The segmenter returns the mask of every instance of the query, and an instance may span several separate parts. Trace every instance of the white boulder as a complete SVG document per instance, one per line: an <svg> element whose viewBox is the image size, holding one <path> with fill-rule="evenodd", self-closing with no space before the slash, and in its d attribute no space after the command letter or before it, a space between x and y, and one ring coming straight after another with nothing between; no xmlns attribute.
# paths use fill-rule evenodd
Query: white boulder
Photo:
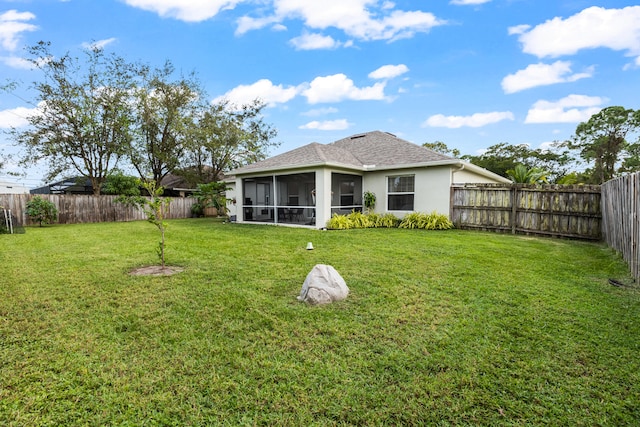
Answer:
<svg viewBox="0 0 640 427"><path fill-rule="evenodd" d="M331 265L317 264L310 272L307 276L302 286L300 294L297 298L300 301L306 302L310 304L325 304L345 299L349 292L346 283L339 273Z"/></svg>

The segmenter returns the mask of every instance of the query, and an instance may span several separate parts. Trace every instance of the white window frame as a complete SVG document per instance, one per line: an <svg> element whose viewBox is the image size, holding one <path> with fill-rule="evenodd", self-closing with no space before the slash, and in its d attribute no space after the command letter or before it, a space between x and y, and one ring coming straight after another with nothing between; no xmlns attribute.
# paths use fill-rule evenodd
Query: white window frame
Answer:
<svg viewBox="0 0 640 427"><path fill-rule="evenodd" d="M415 210L415 174L404 174L400 175L390 175L386 177L386 184L387 196L386 194L387 210L390 211L399 211L401 212L408 211L406 212ZM413 204L412 208L408 210L402 209L390 209L389 196L405 196L407 195L413 195ZM410 191L390 191L390 184L392 180L398 178L412 178L413 180L411 187L414 189Z"/></svg>

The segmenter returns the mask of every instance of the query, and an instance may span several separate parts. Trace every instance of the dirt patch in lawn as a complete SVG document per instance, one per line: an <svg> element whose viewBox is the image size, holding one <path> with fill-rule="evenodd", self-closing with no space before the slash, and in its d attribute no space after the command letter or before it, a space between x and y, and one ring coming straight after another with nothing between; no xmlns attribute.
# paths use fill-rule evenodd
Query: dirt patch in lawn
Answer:
<svg viewBox="0 0 640 427"><path fill-rule="evenodd" d="M169 276L184 271L184 267L170 266L165 266L155 265L153 266L147 266L136 268L130 271L129 275L140 276Z"/></svg>

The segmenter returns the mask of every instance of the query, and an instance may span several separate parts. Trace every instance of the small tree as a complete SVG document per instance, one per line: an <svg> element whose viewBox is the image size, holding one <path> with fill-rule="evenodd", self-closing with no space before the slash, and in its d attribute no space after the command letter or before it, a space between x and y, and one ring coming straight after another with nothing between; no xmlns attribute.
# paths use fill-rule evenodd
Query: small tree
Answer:
<svg viewBox="0 0 640 427"><path fill-rule="evenodd" d="M161 234L161 239L159 243L158 252L162 267L165 268L165 232L167 224L164 220L165 211L169 205L170 199L161 197L164 191L163 187L156 187L155 181L151 180L143 183L144 188L149 192L150 198L140 198L143 202L140 206L147 217L147 220L158 228Z"/></svg>
<svg viewBox="0 0 640 427"><path fill-rule="evenodd" d="M147 221L155 225L161 233L161 239L159 243L157 252L163 269L165 266L165 232L168 224L164 221L165 217L165 212L170 203L170 199L161 197L164 191L163 187L157 187L155 180L147 180L141 183L142 187L149 193L149 197L122 195L115 200L125 205L135 206L141 209L147 217Z"/></svg>
<svg viewBox="0 0 640 427"><path fill-rule="evenodd" d="M44 224L48 224L58 220L58 211L53 202L45 200L39 196L36 196L26 204L26 214L33 220L39 222L40 228Z"/></svg>

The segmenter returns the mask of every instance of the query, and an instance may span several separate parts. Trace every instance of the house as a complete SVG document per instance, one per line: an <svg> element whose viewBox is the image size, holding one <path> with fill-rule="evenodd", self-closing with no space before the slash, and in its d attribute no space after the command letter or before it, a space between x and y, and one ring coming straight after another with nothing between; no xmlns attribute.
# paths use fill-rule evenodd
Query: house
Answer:
<svg viewBox="0 0 640 427"><path fill-rule="evenodd" d="M29 188L22 184L3 180L0 179L0 194L29 194Z"/></svg>
<svg viewBox="0 0 640 427"><path fill-rule="evenodd" d="M94 195L93 186L91 180L87 178L78 176L68 178L30 190L30 194L55 194L78 195ZM164 190L163 195L167 197L185 197L191 195L195 189L195 185L188 185L182 176L171 174L167 174L160 183Z"/></svg>
<svg viewBox="0 0 640 427"><path fill-rule="evenodd" d="M85 195L93 195L93 187L91 182L88 178L78 177L70 177L57 182L33 189L29 192L32 194L62 194Z"/></svg>
<svg viewBox="0 0 640 427"><path fill-rule="evenodd" d="M322 229L334 213L344 214L363 209L363 194L368 191L376 195L375 213L392 213L401 218L412 211L429 212L435 211L449 216L450 198L450 188L453 184L468 183L498 183L511 181L485 169L414 144L385 132L375 131L344 138L329 144L312 143L270 158L237 169L231 172L235 177L234 191L237 202L237 221L280 224L307 225Z"/></svg>

